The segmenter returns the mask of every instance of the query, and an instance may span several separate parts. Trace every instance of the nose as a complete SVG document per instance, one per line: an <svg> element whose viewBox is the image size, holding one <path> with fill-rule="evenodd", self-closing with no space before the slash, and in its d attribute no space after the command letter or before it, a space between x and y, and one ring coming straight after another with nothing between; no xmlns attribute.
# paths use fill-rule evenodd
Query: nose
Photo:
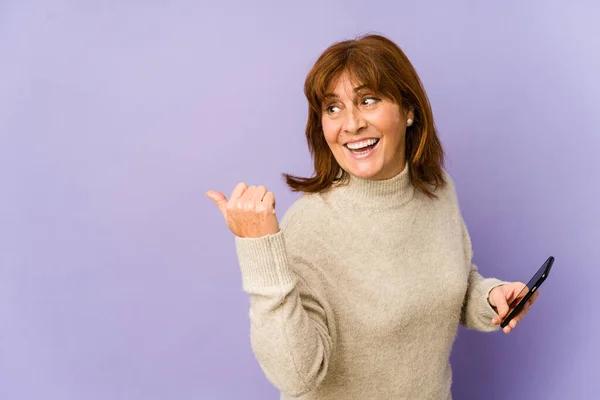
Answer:
<svg viewBox="0 0 600 400"><path fill-rule="evenodd" d="M366 121L360 110L356 107L348 107L345 117L344 122L344 131L349 134L356 134L362 131L366 126Z"/></svg>

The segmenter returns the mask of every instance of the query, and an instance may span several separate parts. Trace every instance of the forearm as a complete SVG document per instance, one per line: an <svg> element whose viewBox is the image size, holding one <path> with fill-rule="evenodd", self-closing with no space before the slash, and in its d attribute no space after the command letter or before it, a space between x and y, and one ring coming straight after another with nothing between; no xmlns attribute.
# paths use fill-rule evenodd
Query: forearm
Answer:
<svg viewBox="0 0 600 400"><path fill-rule="evenodd" d="M289 264L282 233L255 239L245 239L235 238L241 270L244 290L251 295L250 321L251 325L251 340L254 353L268 379L283 392L296 396L306 393L317 387L325 376L333 344L322 302L304 281L293 272Z"/></svg>

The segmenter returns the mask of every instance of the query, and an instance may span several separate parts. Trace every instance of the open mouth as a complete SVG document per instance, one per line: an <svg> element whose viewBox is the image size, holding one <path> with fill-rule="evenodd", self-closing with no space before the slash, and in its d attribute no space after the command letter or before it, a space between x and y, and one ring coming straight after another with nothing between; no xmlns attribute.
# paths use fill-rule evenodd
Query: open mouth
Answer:
<svg viewBox="0 0 600 400"><path fill-rule="evenodd" d="M367 155L372 152L372 150L376 147L380 140L378 137L373 139L369 139L358 143L353 143L344 145L351 153L358 156L362 156Z"/></svg>

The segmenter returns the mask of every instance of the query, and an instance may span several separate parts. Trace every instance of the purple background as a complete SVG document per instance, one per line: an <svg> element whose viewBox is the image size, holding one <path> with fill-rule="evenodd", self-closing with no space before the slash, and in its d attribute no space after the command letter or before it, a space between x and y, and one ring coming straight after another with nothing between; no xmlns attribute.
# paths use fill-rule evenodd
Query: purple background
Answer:
<svg viewBox="0 0 600 400"><path fill-rule="evenodd" d="M280 172L311 174L311 164L303 135L306 111L302 80L317 57L330 43L370 31L383 33L401 45L417 69L428 91L474 245L475 259L484 275L526 281L550 254L556 257L555 267L533 311L511 336L461 331L452 356L455 376L453 390L456 399L596 399L600 395L599 360L598 245L600 241L599 184L600 7L596 1L479 2L475 1L368 2L350 1L243 2L165 1L10 1L0 2L0 396L1 400L268 399L278 398L255 361L249 344L248 299L242 290L233 239L216 207L203 195L209 188L229 192L238 181L265 185L276 193L280 217L296 197L282 183Z"/></svg>

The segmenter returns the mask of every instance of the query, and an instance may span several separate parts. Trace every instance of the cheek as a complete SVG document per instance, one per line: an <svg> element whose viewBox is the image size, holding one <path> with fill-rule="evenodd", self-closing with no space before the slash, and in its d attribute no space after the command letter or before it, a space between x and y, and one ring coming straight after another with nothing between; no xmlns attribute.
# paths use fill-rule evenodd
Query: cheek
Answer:
<svg viewBox="0 0 600 400"><path fill-rule="evenodd" d="M405 133L405 128L402 124L402 117L395 114L390 115L385 115L381 117L378 121L378 126L380 131L384 133L385 136L387 136L388 141L392 142L397 143L402 141Z"/></svg>
<svg viewBox="0 0 600 400"><path fill-rule="evenodd" d="M325 139L329 145L338 143L337 142L338 136L338 128L337 130L335 124L330 121L323 121L322 123L322 127Z"/></svg>
<svg viewBox="0 0 600 400"><path fill-rule="evenodd" d="M397 111L393 110L388 110L390 111L380 114L378 120L378 124L382 130L389 134L394 134L401 130L401 121L402 117Z"/></svg>

